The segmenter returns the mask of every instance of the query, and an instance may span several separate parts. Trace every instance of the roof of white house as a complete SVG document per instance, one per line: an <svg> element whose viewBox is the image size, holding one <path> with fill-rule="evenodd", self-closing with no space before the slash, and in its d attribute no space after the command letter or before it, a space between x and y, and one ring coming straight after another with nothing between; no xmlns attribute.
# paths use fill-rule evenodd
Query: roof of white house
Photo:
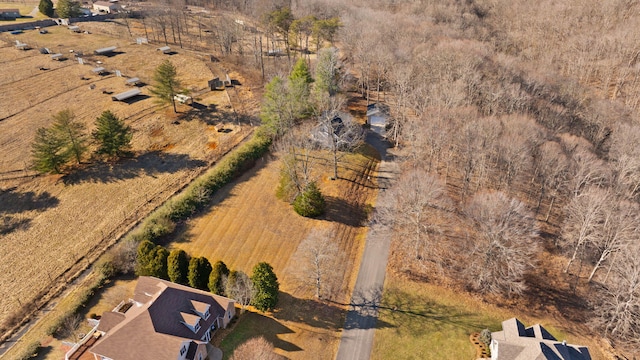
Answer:
<svg viewBox="0 0 640 360"><path fill-rule="evenodd" d="M564 341L560 342L539 324L526 328L522 322L515 318L511 318L502 322L503 330L492 333L492 360L545 360L549 359L558 360L590 360L591 358L587 347L568 344Z"/></svg>

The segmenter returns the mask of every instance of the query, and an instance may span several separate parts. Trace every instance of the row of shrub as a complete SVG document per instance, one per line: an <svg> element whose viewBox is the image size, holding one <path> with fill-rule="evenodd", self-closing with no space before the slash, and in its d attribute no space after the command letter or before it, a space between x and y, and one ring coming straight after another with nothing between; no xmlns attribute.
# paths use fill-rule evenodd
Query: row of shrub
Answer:
<svg viewBox="0 0 640 360"><path fill-rule="evenodd" d="M160 207L145 220L140 227L124 239L118 246L102 256L95 266L94 271L97 275L95 280L88 286L82 290L68 310L56 317L47 328L47 335L54 334L65 322L68 318L74 315L109 278L120 272L127 272L126 268L132 266L131 261L136 259L125 259L131 252L127 247L136 249L129 244L136 244L146 239L155 242L159 239L172 233L178 222L185 220L208 205L212 196L221 188L229 183L255 164L255 162L267 153L271 144L271 139L258 131L250 139L228 155L214 167L187 187L182 193L177 195ZM25 346L17 359L31 359L41 345L38 340Z"/></svg>
<svg viewBox="0 0 640 360"><path fill-rule="evenodd" d="M176 223L187 219L195 213L208 205L212 196L221 188L229 183L255 164L255 162L266 154L271 144L271 139L257 131L250 140L243 144L236 150L228 155L213 168L203 176L196 180L181 193L166 203L145 220L141 227L132 235L134 240L138 242L144 239L155 242L162 237L171 234L175 228Z"/></svg>

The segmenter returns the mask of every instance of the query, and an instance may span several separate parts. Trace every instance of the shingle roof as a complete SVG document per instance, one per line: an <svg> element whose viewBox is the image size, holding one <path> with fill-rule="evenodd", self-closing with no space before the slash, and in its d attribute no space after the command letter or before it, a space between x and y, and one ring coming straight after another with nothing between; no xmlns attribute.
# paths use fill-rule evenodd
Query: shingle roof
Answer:
<svg viewBox="0 0 640 360"><path fill-rule="evenodd" d="M152 359L157 360L168 359L175 360L180 349L185 342L193 342L190 346L196 347L202 343L201 339L218 317L223 317L232 300L209 293L155 278L149 277L140 277L134 293L134 300L138 302L127 311L124 320L111 327L104 337L93 346L90 351L96 354L103 355L115 360L137 360ZM208 304L210 315L207 320L201 319L194 310L193 302ZM186 318L190 324L198 320L201 326L199 330L195 333L183 323ZM137 300L144 300L143 304ZM108 320L112 315L107 315Z"/></svg>
<svg viewBox="0 0 640 360"><path fill-rule="evenodd" d="M497 343L497 360L589 360L591 359L588 349L582 346L568 344L565 342L558 342L545 328L538 324L527 328L516 318L512 318L502 322L503 330L492 333L492 340Z"/></svg>

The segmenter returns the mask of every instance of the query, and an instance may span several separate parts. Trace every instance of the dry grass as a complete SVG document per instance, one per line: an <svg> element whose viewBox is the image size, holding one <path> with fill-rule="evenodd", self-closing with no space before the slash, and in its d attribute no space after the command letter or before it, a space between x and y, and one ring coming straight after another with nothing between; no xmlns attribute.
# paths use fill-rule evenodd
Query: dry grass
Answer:
<svg viewBox="0 0 640 360"><path fill-rule="evenodd" d="M3 234L0 249L0 324L23 305L34 301L34 297L65 283L67 275L63 275L71 266L82 267L95 259L100 251L113 242L129 228L209 166L213 161L247 134L247 126L227 123L234 118L225 92L208 92L199 94L203 108L186 113L191 108L183 106L179 117L166 108L159 108L151 97L130 103L114 102L101 89L117 92L128 90L123 79L114 75L96 76L90 70L99 61L109 70L120 69L126 76L135 76L150 84L154 67L167 57L179 67L179 75L185 88L201 92L212 73L198 54L182 52L169 57L158 52L153 45L140 45L98 33L101 28L108 32L121 26L113 23L90 23L92 34L75 34L62 27L52 27L50 34L42 35L32 30L20 35L22 41L34 46L48 47L69 55L69 49L87 54L99 47L114 45L122 52L112 57L85 56L88 64L81 65L72 60L57 62L35 50L19 51L10 44L14 36L0 33L0 39L7 41L0 49L0 120L0 191L0 221L12 226ZM126 121L134 130L133 149L138 156L115 164L84 164L70 176L42 176L33 178L27 168L30 160L30 145L37 128L50 125L50 115L69 107L91 132L96 117L107 108ZM217 133L216 126L232 128L230 133ZM148 88L142 87L142 93L149 94ZM95 84L95 90L89 90L89 84ZM211 104L216 105L214 111L207 108ZM37 70L44 65L50 70ZM213 150L210 143L218 144Z"/></svg>
<svg viewBox="0 0 640 360"><path fill-rule="evenodd" d="M362 208L373 200L376 191L365 186L366 174L376 166L377 159L363 155L353 155L348 160L348 166L341 169L341 180L332 181L321 176L320 186L328 201L327 213L323 218L314 220L301 217L295 213L290 205L276 198L275 189L279 181L280 161L264 161L240 178L235 184L220 191L214 200L215 204L210 212L188 223L186 231L171 246L183 249L193 256L206 256L211 262L222 260L231 268L250 273L256 262L265 261L272 265L281 283L281 298L276 313L265 315L251 314L238 325L246 329L226 340L223 349L228 351L256 333L267 335L273 341L274 334L278 334L278 340L274 342L278 352L292 359L312 358L329 359L333 357L338 343L345 309L332 303L321 303L311 300L312 294L307 290L301 288L296 276L300 273L292 256L301 242L313 228L332 228L336 233L336 239L346 258L338 276L343 280L337 300L342 303L348 298L357 274L356 269L364 242L365 228L360 226L363 217ZM331 174L329 167L322 166L320 173ZM282 330L271 332L270 328L277 328Z"/></svg>

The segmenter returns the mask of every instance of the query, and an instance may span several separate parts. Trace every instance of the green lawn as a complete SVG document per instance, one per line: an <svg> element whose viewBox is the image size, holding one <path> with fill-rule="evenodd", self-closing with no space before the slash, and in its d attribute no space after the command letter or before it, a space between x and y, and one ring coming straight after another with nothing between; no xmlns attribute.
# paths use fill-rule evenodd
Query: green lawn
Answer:
<svg viewBox="0 0 640 360"><path fill-rule="evenodd" d="M388 274L383 300L374 341L372 359L419 359L423 360L434 359L474 359L476 354L475 349L469 341L470 334L488 328L492 331L501 330L501 322L514 316L522 320L527 327L538 321L558 339L567 339L567 335L546 322L517 315L507 310L494 307L486 304L465 294L458 294L447 289L427 284L417 283Z"/></svg>

